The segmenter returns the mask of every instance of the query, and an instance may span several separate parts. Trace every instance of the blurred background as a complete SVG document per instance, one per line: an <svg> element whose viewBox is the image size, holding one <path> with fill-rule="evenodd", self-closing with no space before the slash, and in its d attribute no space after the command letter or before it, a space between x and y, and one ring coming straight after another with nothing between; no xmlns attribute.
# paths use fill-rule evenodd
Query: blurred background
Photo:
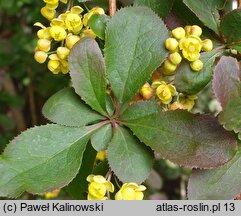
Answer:
<svg viewBox="0 0 241 216"><path fill-rule="evenodd" d="M41 16L39 9L45 5L42 0L0 0L0 154L8 142L22 131L35 125L45 124L46 122L41 113L41 109L44 103L52 94L69 85L69 75L54 75L48 71L46 64L39 64L34 60L33 55L37 40L36 33L38 29L32 25L36 22L49 23L46 19ZM186 199L186 188L188 177L190 174L191 170L178 167L170 162L162 160L156 154L156 162L149 178L145 183L148 188L145 199ZM214 114L218 112L219 106L213 96L209 85L202 92L197 101L194 112L205 112ZM53 194L43 196L36 196L24 193L20 199L48 199L52 198L57 199L72 199L64 189ZM92 2L93 5L97 5L108 9L108 0L101 0ZM237 1L227 1L227 11L236 5ZM119 6L129 4L133 0L123 0L117 3ZM180 1L178 0L173 10L178 9ZM190 20L191 25L194 20Z"/></svg>

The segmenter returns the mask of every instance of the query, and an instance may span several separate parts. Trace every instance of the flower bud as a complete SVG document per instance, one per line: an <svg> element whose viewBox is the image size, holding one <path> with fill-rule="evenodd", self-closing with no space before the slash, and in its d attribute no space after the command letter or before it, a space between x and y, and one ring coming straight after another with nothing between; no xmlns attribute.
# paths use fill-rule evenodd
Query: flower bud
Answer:
<svg viewBox="0 0 241 216"><path fill-rule="evenodd" d="M206 39L202 41L202 50L208 52L212 50L213 48L213 44L211 40L210 39Z"/></svg>
<svg viewBox="0 0 241 216"><path fill-rule="evenodd" d="M37 46L40 51L48 52L50 49L51 41L50 41L46 39L39 39L37 43Z"/></svg>
<svg viewBox="0 0 241 216"><path fill-rule="evenodd" d="M42 51L36 51L34 57L37 62L42 64L43 63L45 62L48 56L47 53L46 53Z"/></svg>
<svg viewBox="0 0 241 216"><path fill-rule="evenodd" d="M67 58L69 54L70 50L66 47L58 47L57 50L57 56L61 59L63 60Z"/></svg>
<svg viewBox="0 0 241 216"><path fill-rule="evenodd" d="M196 36L200 37L202 33L202 29L198 26L197 25L193 25L191 28L190 34L192 35L196 35Z"/></svg>
<svg viewBox="0 0 241 216"><path fill-rule="evenodd" d="M57 3L51 4L46 4L46 6L45 6L47 9L54 10L58 7L58 1Z"/></svg>
<svg viewBox="0 0 241 216"><path fill-rule="evenodd" d="M76 35L70 35L66 37L66 45L69 49L73 49L72 48L80 39L80 37Z"/></svg>
<svg viewBox="0 0 241 216"><path fill-rule="evenodd" d="M185 37L185 32L184 28L180 27L176 28L172 30L172 34L175 38L179 40L180 39L184 37Z"/></svg>
<svg viewBox="0 0 241 216"><path fill-rule="evenodd" d="M190 35L192 26L189 25L184 27L186 35Z"/></svg>
<svg viewBox="0 0 241 216"><path fill-rule="evenodd" d="M193 71L200 71L203 67L203 62L202 61L198 59L198 60L192 62L190 65Z"/></svg>
<svg viewBox="0 0 241 216"><path fill-rule="evenodd" d="M165 60L163 70L164 68L163 73L165 75L173 75L175 70L176 70L177 66L173 64L168 60Z"/></svg>
<svg viewBox="0 0 241 216"><path fill-rule="evenodd" d="M140 91L140 92L144 99L148 100L149 99L153 96L153 90L150 85L151 84L147 83L145 84L144 84Z"/></svg>
<svg viewBox="0 0 241 216"><path fill-rule="evenodd" d="M58 74L60 71L60 62L57 60L49 60L48 65L48 69L54 74Z"/></svg>
<svg viewBox="0 0 241 216"><path fill-rule="evenodd" d="M174 38L170 38L166 39L165 43L166 49L170 50L168 51L172 51L176 50L177 46L178 48L178 41Z"/></svg>
<svg viewBox="0 0 241 216"><path fill-rule="evenodd" d="M46 7L42 7L40 11L43 17L44 17L49 20L51 20L55 17L56 11L52 9L50 9L45 6Z"/></svg>
<svg viewBox="0 0 241 216"><path fill-rule="evenodd" d="M37 35L39 39L51 39L51 36L49 32L49 28L45 28L38 30Z"/></svg>
<svg viewBox="0 0 241 216"><path fill-rule="evenodd" d="M173 52L175 53L171 53L168 58L169 60L172 64L176 65L180 64L181 60L182 62L182 58L181 55L177 52Z"/></svg>

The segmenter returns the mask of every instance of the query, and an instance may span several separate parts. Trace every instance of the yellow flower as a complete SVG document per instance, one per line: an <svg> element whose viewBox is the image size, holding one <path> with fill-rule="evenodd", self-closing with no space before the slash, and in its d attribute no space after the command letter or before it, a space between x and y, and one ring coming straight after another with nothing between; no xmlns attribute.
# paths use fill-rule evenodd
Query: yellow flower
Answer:
<svg viewBox="0 0 241 216"><path fill-rule="evenodd" d="M59 1L60 0L42 0L47 4L57 4Z"/></svg>
<svg viewBox="0 0 241 216"><path fill-rule="evenodd" d="M37 46L40 51L48 52L50 50L51 42L50 40L44 39L39 39L37 42Z"/></svg>
<svg viewBox="0 0 241 216"><path fill-rule="evenodd" d="M143 200L144 196L143 191L147 190L145 189L147 188L143 185L138 185L135 183L124 183L121 188L115 195L115 200Z"/></svg>
<svg viewBox="0 0 241 216"><path fill-rule="evenodd" d="M80 38L82 38L86 36L92 37L94 40L96 37L96 36L94 32L93 33L92 29L87 28L85 29L84 29L83 33L80 34Z"/></svg>
<svg viewBox="0 0 241 216"><path fill-rule="evenodd" d="M168 58L172 64L176 65L180 64L181 60L182 62L182 58L181 55L177 52L173 52L175 53L171 53Z"/></svg>
<svg viewBox="0 0 241 216"><path fill-rule="evenodd" d="M177 65L172 64L172 62L168 60L165 60L163 68L163 74L166 75L173 75L175 70L176 70L177 66Z"/></svg>
<svg viewBox="0 0 241 216"><path fill-rule="evenodd" d="M75 33L73 34L78 34L82 28L83 26L81 19L81 17L77 14L73 13L69 13L66 17L65 22L66 27L69 31Z"/></svg>
<svg viewBox="0 0 241 216"><path fill-rule="evenodd" d="M190 65L191 69L194 71L200 71L203 67L203 62L202 61L198 59L198 60L193 61Z"/></svg>
<svg viewBox="0 0 241 216"><path fill-rule="evenodd" d="M200 52L202 48L202 43L201 39L198 36L192 35L189 36L184 38L180 40L179 45L180 50L182 50L183 57L190 61L194 61L197 60L200 56Z"/></svg>
<svg viewBox="0 0 241 216"><path fill-rule="evenodd" d="M80 14L84 11L82 7L78 6L75 6L71 8L71 13L78 14Z"/></svg>
<svg viewBox="0 0 241 216"><path fill-rule="evenodd" d="M174 37L179 40L184 37L185 37L185 32L184 28L180 27L173 29L172 32L173 37Z"/></svg>
<svg viewBox="0 0 241 216"><path fill-rule="evenodd" d="M80 37L76 35L68 35L66 38L66 45L69 49L73 49L72 48L80 39Z"/></svg>
<svg viewBox="0 0 241 216"><path fill-rule="evenodd" d="M44 194L45 199L51 199L56 198L59 194L61 190L59 189L57 189L51 192L48 192Z"/></svg>
<svg viewBox="0 0 241 216"><path fill-rule="evenodd" d="M39 63L41 63L41 64L45 62L48 56L47 53L46 53L42 51L36 51L34 55L35 60Z"/></svg>
<svg viewBox="0 0 241 216"><path fill-rule="evenodd" d="M47 3L45 7L51 10L53 10L57 8L59 4L57 3L53 4L49 4Z"/></svg>
<svg viewBox="0 0 241 216"><path fill-rule="evenodd" d="M202 41L202 46L203 44L202 49L202 50L208 52L212 50L213 48L213 44L211 40L210 39L206 39Z"/></svg>
<svg viewBox="0 0 241 216"><path fill-rule="evenodd" d="M50 9L45 6L46 7L42 7L40 11L43 17L44 17L49 20L51 20L55 17L56 11L54 9Z"/></svg>
<svg viewBox="0 0 241 216"><path fill-rule="evenodd" d="M99 151L96 156L96 160L102 161L106 159L106 151L105 150L103 151Z"/></svg>
<svg viewBox="0 0 241 216"><path fill-rule="evenodd" d="M168 104L172 101L172 97L175 95L176 91L176 90L175 86L174 86L170 84L166 84L163 80L160 85L157 87L156 92L157 97L163 102L161 103Z"/></svg>
<svg viewBox="0 0 241 216"><path fill-rule="evenodd" d="M148 100L149 99L153 96L153 90L150 85L149 83L145 83L141 89L140 92L144 99Z"/></svg>
<svg viewBox="0 0 241 216"><path fill-rule="evenodd" d="M165 42L165 46L167 50L168 49L170 51L176 51L176 50L178 47L178 41L174 38L167 38Z"/></svg>
<svg viewBox="0 0 241 216"><path fill-rule="evenodd" d="M67 35L67 34L64 28L60 26L54 25L55 26L51 26L49 32L50 30L50 34L52 38L56 41L61 41L65 39Z"/></svg>
<svg viewBox="0 0 241 216"><path fill-rule="evenodd" d="M58 47L57 50L57 55L60 59L65 60L63 59L67 59L68 55L69 55L70 51L67 47Z"/></svg>
<svg viewBox="0 0 241 216"><path fill-rule="evenodd" d="M48 63L48 68L53 74L57 74L61 71L61 67L60 62L59 60L52 60L50 59Z"/></svg>
<svg viewBox="0 0 241 216"><path fill-rule="evenodd" d="M196 35L196 36L200 37L202 33L202 29L198 26L197 25L193 25L190 30L190 34L192 35Z"/></svg>
<svg viewBox="0 0 241 216"><path fill-rule="evenodd" d="M91 183L89 184L88 189L88 195L87 199L90 200L105 200L108 198L105 196L107 192L114 192L114 186L111 182L106 180L103 176L99 175L90 175L87 177L87 181Z"/></svg>
<svg viewBox="0 0 241 216"><path fill-rule="evenodd" d="M178 102L179 102L181 108L178 109L185 109L189 111L194 107L195 103L195 101L198 97L195 95L185 95L181 93L179 96Z"/></svg>

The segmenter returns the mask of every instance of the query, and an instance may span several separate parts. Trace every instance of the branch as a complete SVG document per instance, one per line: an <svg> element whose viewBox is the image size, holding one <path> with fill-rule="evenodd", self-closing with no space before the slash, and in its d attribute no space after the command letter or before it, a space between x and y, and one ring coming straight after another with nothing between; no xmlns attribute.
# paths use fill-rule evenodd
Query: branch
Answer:
<svg viewBox="0 0 241 216"><path fill-rule="evenodd" d="M109 15L112 16L115 14L116 10L116 0L109 0Z"/></svg>
<svg viewBox="0 0 241 216"><path fill-rule="evenodd" d="M9 109L11 111L16 124L16 129L18 133L26 129L26 126L23 113L22 112L19 108L15 108L13 107ZM15 87L12 80L10 76L5 73L5 71L3 71L4 75L3 88L10 94L14 96L17 95Z"/></svg>

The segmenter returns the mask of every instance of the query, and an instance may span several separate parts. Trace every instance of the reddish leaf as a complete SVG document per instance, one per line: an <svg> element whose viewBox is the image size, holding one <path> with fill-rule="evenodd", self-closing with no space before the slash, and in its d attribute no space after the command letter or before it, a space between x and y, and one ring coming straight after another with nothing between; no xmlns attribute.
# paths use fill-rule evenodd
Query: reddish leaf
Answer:
<svg viewBox="0 0 241 216"><path fill-rule="evenodd" d="M223 56L215 68L212 86L214 93L218 100L221 104L223 108L226 106L230 99L238 95L240 82L239 78L240 76L240 71L238 63L236 59L232 57Z"/></svg>

